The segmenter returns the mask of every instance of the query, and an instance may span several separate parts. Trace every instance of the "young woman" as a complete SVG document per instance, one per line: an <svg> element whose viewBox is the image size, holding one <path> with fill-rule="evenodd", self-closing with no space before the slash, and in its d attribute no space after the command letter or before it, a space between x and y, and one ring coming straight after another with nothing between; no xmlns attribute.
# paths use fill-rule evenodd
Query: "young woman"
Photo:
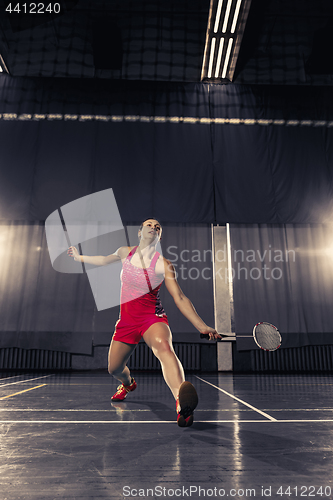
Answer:
<svg viewBox="0 0 333 500"><path fill-rule="evenodd" d="M209 334L209 340L221 338L214 328L207 326L197 313L191 302L183 293L177 281L174 267L171 262L166 259L156 251L156 246L161 238L162 230L160 223L154 218L144 221L138 231L139 245L135 247L121 247L113 254L106 256L80 256L76 248L71 246L67 253L77 261L99 266L109 264L122 259L123 266L121 276L122 285L120 303L120 314L110 346L108 362L108 371L121 383L111 400L124 400L128 393L135 390L137 385L126 365L129 358L142 337L154 354L160 361L164 378L176 401L177 421L179 426L184 427L192 425L193 421L193 412L198 402L197 394L193 385L185 380L183 367L175 353L172 344L172 337L167 318L159 297L159 290L163 281L181 312L201 333Z"/></svg>

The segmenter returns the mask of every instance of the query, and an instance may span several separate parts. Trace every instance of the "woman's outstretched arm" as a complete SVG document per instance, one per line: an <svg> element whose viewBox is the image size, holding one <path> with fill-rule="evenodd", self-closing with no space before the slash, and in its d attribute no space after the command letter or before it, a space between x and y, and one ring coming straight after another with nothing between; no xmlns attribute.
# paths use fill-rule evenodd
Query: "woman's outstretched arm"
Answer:
<svg viewBox="0 0 333 500"><path fill-rule="evenodd" d="M75 259L73 260L80 262L97 266L102 266L107 265L125 258L128 253L128 247L120 247L115 253L105 256L94 256L80 255L76 247L72 246L68 250L67 254Z"/></svg>

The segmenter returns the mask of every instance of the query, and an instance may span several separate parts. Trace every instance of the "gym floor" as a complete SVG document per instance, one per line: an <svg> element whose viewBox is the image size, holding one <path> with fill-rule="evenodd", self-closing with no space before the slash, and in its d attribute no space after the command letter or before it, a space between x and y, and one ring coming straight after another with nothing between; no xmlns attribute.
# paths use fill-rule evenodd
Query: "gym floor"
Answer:
<svg viewBox="0 0 333 500"><path fill-rule="evenodd" d="M321 499L333 499L333 384L331 375L190 374L186 378L198 388L199 404L195 412L195 422L191 428L179 428L176 423L175 403L159 372L133 372L139 387L121 403L110 403L110 397L118 387L116 381L105 372L70 372L66 373L0 373L1 475L1 500L72 499L83 500L105 498L111 499L140 498L263 498L284 499L302 497Z"/></svg>

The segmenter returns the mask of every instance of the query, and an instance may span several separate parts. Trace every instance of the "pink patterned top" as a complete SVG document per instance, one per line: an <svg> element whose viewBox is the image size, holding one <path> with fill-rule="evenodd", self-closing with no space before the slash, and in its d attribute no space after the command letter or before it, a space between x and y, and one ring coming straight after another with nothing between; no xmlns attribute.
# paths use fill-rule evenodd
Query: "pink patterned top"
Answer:
<svg viewBox="0 0 333 500"><path fill-rule="evenodd" d="M160 255L157 251L154 255L148 268L145 269L132 265L131 260L137 248L135 246L124 261L121 273L121 304L120 315L121 319L125 319L125 316L129 316L133 319L151 314L161 317L166 315L160 300L159 290L164 280L164 276L155 274L155 265Z"/></svg>

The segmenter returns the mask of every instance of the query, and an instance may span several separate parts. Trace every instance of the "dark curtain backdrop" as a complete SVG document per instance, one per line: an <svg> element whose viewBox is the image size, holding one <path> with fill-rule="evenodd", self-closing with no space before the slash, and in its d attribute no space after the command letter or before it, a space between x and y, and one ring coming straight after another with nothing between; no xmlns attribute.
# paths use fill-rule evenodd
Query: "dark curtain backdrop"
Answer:
<svg viewBox="0 0 333 500"><path fill-rule="evenodd" d="M333 88L319 88L192 84L168 84L58 79L25 79L0 75L0 218L6 220L44 220L57 208L79 197L104 189L113 188L123 222L139 221L154 212L163 222L196 223L314 223L329 222L332 217L332 206L333 96Z"/></svg>
<svg viewBox="0 0 333 500"><path fill-rule="evenodd" d="M333 344L333 225L231 225L231 245L232 267L234 271L233 289L234 299L235 328L238 335L251 334L253 326L260 321L266 321L275 324L281 332L283 337L282 347L293 347L312 344L316 345Z"/></svg>
<svg viewBox="0 0 333 500"><path fill-rule="evenodd" d="M191 225L218 223L275 225L274 236L280 245L284 244L282 227L293 230L293 225L330 223L332 219L333 117L333 88L324 88L151 83L143 82L112 82L104 80L28 79L0 75L0 218L5 236L2 251L7 252L7 236L17 258L2 266L1 271L6 278L2 282L1 343L10 337L18 345L23 346L29 334L38 347L46 348L42 340L45 336L62 350L90 353L92 336L106 338L112 330L117 314L113 309L96 314L92 297L84 276L60 275L51 268L44 239L43 221L59 207L83 196L113 187L123 224L133 224L153 215L166 225L184 224L187 230L174 230L179 241L190 230L186 244L191 248L210 247L210 239L199 240ZM318 279L316 259L299 253L292 269L282 262L283 279L262 282L253 280L235 282L235 307L236 327L241 332L262 318L277 322L282 330L299 336L299 342L310 336L329 333L331 321L330 298L330 275L325 273ZM213 316L209 305L213 295L205 289L212 284L203 277L193 283L184 279L182 283L198 309L207 311L208 322ZM176 311L175 320L169 318L176 332L190 331ZM322 245L329 237L329 231L323 231ZM244 241L238 241L234 233L233 245L243 245ZM304 252L309 241L304 239Z"/></svg>
<svg viewBox="0 0 333 500"><path fill-rule="evenodd" d="M93 345L102 345L110 342L119 313L119 306L101 311L97 311L87 275L81 274L67 274L56 272L52 267L45 237L45 228L42 223L2 222L0 226L1 259L0 274L0 347L19 347L29 349L44 349L68 352L90 354ZM214 309L211 252L211 228L206 225L180 225L163 228L162 254L173 262L178 273L178 281L185 293L195 305L198 312L208 324L214 325ZM161 299L168 316L175 340L181 335L181 341L193 339L199 340L198 332L179 311L163 283L161 290ZM196 254L192 254L192 249L196 249Z"/></svg>

